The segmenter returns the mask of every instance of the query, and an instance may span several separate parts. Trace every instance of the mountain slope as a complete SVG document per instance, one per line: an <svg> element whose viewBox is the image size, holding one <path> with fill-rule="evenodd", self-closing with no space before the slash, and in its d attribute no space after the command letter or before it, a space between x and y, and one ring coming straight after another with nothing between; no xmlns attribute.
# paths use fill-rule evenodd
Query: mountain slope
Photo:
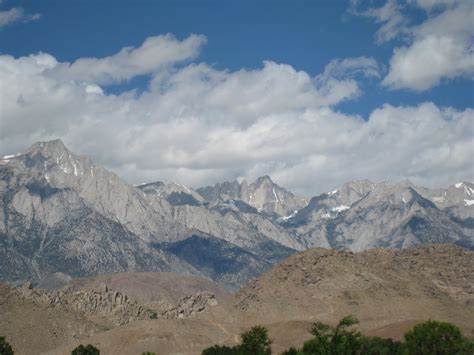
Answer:
<svg viewBox="0 0 474 355"><path fill-rule="evenodd" d="M201 227L198 231L203 232L245 255L259 262L241 264L230 278L217 278L232 288L243 285L249 277L256 276L268 268L269 264L293 253L293 249L302 247L286 233L283 228L261 216L243 216L239 212L207 208L207 202L199 194L182 185L156 183L143 185L137 188L126 183L114 174L95 164L88 158L71 153L60 140L37 143L23 153L0 159L0 166L0 280L14 282L29 280L46 283L58 273L64 278L90 276L106 273L132 271L172 271L203 275L199 268L204 268L204 275L217 275L209 272L206 265L191 265L179 257L179 251L175 249L171 252L159 246L185 240L189 237L189 230Z"/></svg>
<svg viewBox="0 0 474 355"><path fill-rule="evenodd" d="M359 253L345 252L316 248L297 254L276 265L269 271L240 291L235 297L234 305L244 319L257 319L261 322L270 322L288 320L306 320L317 319L333 323L348 314L354 314L361 322L363 329L373 329L393 323L416 319L433 319L444 320L456 323L469 332L474 330L474 288L474 253L465 249L450 245L437 244L406 249L402 251L394 250L375 249Z"/></svg>
<svg viewBox="0 0 474 355"><path fill-rule="evenodd" d="M398 183L372 183L368 181L357 181L346 184L339 189L312 198L308 206L298 211L292 218L285 220L282 224L288 231L297 235L299 241L309 247L319 246L358 251L376 247L401 248L427 243L452 243L474 248L474 229L464 220L456 218L455 214L446 209L441 209L433 202L420 194L418 190L425 194L429 189L419 188L407 181ZM469 220L474 214L473 206L462 206L463 217Z"/></svg>
<svg viewBox="0 0 474 355"><path fill-rule="evenodd" d="M0 158L0 280L14 282L29 280L43 284L62 282L70 277L91 276L106 273L134 271L174 271L209 277L233 289L243 286L248 280L259 275L275 263L298 251L317 246L358 251L376 247L403 248L426 243L451 243L474 248L474 185L465 181L444 189L426 189L405 181L394 183L362 181L350 182L333 191L313 197L309 202L278 186L266 175L251 183L228 182L195 190L177 183L154 182L135 187L123 181L116 175L83 156L70 152L60 140L36 143L23 153Z"/></svg>

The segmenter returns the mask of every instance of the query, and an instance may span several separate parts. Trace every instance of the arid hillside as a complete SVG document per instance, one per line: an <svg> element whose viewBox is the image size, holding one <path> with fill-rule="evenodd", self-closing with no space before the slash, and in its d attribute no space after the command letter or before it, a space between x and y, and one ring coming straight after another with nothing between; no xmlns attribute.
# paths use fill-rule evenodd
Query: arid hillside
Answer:
<svg viewBox="0 0 474 355"><path fill-rule="evenodd" d="M0 289L0 334L5 335L18 354L44 353L49 354L67 354L80 343L91 343L101 349L101 354L139 354L148 350L161 354L199 354L205 348L215 344L236 344L242 331L256 324L265 325L274 341L273 348L276 354L291 346L299 346L310 336L308 332L312 322L318 320L333 324L345 315L354 314L360 321L360 329L368 334L401 339L404 332L423 320L432 319L448 321L460 326L466 335L474 335L474 256L471 251L451 245L427 245L401 251L378 249L357 253L320 249L311 249L295 255L280 263L234 295L217 287L210 280L170 273L126 273L74 280L60 290L50 291L32 288L28 284L18 288L3 285Z"/></svg>
<svg viewBox="0 0 474 355"><path fill-rule="evenodd" d="M346 252L316 248L299 253L276 265L269 271L236 294L233 304L241 313L243 319L257 319L261 322L271 322L287 320L309 320L316 319L333 323L347 314L354 314L361 322L362 328L366 330L378 328L389 324L419 319L435 319L449 321L457 324L470 333L474 328L474 255L471 251L451 245L428 245L402 250L375 249L359 253Z"/></svg>

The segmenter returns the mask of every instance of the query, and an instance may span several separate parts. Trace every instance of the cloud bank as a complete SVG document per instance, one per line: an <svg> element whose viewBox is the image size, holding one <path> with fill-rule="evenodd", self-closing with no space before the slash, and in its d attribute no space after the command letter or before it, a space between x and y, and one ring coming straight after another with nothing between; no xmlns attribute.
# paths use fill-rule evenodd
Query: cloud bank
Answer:
<svg viewBox="0 0 474 355"><path fill-rule="evenodd" d="M75 151L91 156L96 162L105 165L132 183L160 180L181 182L195 187L240 177L251 179L269 173L276 182L301 194L312 195L335 187L349 180L366 178L377 180L410 178L417 183L431 186L447 184L464 179L474 179L472 159L474 111L470 109L461 111L437 106L429 102L410 107L383 105L366 117L344 114L336 110L337 104L357 97L362 94L359 78L380 78L379 66L372 57L347 58L331 61L323 72L313 77L288 65L267 61L259 68L251 70L223 71L195 60L207 39L203 36L192 35L182 40L166 35L147 38L138 48L126 48L106 58L81 58L72 63L60 63L50 54L40 53L18 58L6 55L0 56L0 145L3 155L19 151L36 141L60 138ZM138 75L149 75L149 86L142 94L131 90L116 96L107 92L107 84L128 80Z"/></svg>

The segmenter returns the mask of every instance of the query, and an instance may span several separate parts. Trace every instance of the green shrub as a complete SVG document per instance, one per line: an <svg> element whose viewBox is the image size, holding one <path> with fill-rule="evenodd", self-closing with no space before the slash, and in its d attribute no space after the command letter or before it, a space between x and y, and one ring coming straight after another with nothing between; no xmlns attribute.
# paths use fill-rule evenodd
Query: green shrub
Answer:
<svg viewBox="0 0 474 355"><path fill-rule="evenodd" d="M358 350L359 354L374 355L392 355L405 354L405 350L404 344L398 341L389 338L371 337L362 336L360 340L360 345Z"/></svg>
<svg viewBox="0 0 474 355"><path fill-rule="evenodd" d="M238 347L232 347L215 345L215 346L205 349L202 353L202 355L240 355L241 353Z"/></svg>
<svg viewBox="0 0 474 355"><path fill-rule="evenodd" d="M453 324L434 321L428 321L418 325L405 334L405 343L390 339L365 336L351 327L359 323L353 316L347 316L340 320L335 327L319 322L314 323L311 330L312 338L304 343L302 349L291 348L282 353L282 355L474 355L474 343L472 339L468 339L462 335L460 329ZM271 339L269 339L267 329L257 325L241 335L241 344L233 347L216 345L203 351L202 355L271 355Z"/></svg>
<svg viewBox="0 0 474 355"><path fill-rule="evenodd" d="M406 347L410 355L424 355L432 354L443 355L460 354L472 355L473 345L471 341L464 337L458 327L449 323L429 320L416 326L405 334L405 341Z"/></svg>
<svg viewBox="0 0 474 355"><path fill-rule="evenodd" d="M268 337L268 333L266 328L261 326L255 326L248 331L241 334L241 341L240 350L242 354L263 355L270 355L272 351L271 350L271 346L272 340Z"/></svg>
<svg viewBox="0 0 474 355"><path fill-rule="evenodd" d="M9 343L5 340L5 337L0 337L0 355L13 355L14 353L13 349L12 348Z"/></svg>
<svg viewBox="0 0 474 355"><path fill-rule="evenodd" d="M241 344L233 347L215 345L215 346L203 350L202 355L271 355L271 345L272 341L268 336L267 328L260 326L254 326L248 331L241 334Z"/></svg>
<svg viewBox="0 0 474 355"><path fill-rule="evenodd" d="M89 344L86 346L85 346L81 344L73 350L72 351L71 355L100 355L100 351L96 348L90 344Z"/></svg>

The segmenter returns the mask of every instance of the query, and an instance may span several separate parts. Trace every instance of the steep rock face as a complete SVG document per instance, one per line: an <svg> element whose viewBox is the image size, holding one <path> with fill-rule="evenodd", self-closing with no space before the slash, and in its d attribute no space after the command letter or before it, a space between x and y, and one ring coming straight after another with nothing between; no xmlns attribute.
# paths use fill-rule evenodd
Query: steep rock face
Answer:
<svg viewBox="0 0 474 355"><path fill-rule="evenodd" d="M198 269L206 276L232 289L237 289L245 284L248 280L256 277L265 271L269 269L273 262L283 259L295 252L276 243L261 244L260 257L220 238L216 238L202 233L195 232L190 234L188 238L174 243L164 243L157 246ZM269 259L270 255L274 259Z"/></svg>
<svg viewBox="0 0 474 355"><path fill-rule="evenodd" d="M60 221L51 226L43 224L34 218L30 221L23 215L12 210L7 210L9 225L5 234L0 234L0 263L2 271L1 276L3 280L13 282L27 279L38 281L54 273L60 272L74 277L95 275L105 273L128 271L174 271L189 272L199 275L198 271L170 254L152 247L127 230L120 224L108 219L89 208L85 207L72 211Z"/></svg>
<svg viewBox="0 0 474 355"><path fill-rule="evenodd" d="M0 160L0 217L0 250L1 280L14 282L28 279L38 281L58 271L71 276L85 276L122 271L179 271L200 274L197 270L167 253L150 246L150 241L167 239L170 233L179 233L180 225L171 225L155 210L148 208L148 202L141 192L120 180L116 175L92 163L90 159L73 154L59 141L36 143L24 153Z"/></svg>
<svg viewBox="0 0 474 355"><path fill-rule="evenodd" d="M474 248L474 230L445 210L440 209L430 200L422 196L417 190L421 190L426 194L427 189L418 188L408 181L397 183L372 183L367 181L348 183L339 189L313 198L308 205L291 218L284 221L282 225L297 235L297 239L308 247L317 246L358 251L376 247L403 248L424 243L452 243ZM463 212L472 215L465 207Z"/></svg>
<svg viewBox="0 0 474 355"><path fill-rule="evenodd" d="M431 190L427 189L422 189L421 194L433 201L439 209L443 210L446 213L461 226L464 234L473 236L474 222L474 184L471 182L460 182L450 186L446 189L435 189Z"/></svg>
<svg viewBox="0 0 474 355"><path fill-rule="evenodd" d="M259 178L255 182L248 184L245 180L241 183L236 181L230 182L219 183L212 187L211 186L198 189L197 192L205 198L211 203L215 204L221 201L236 200L240 200L255 208L260 212L265 213L270 216L277 216L282 217L290 215L307 204L307 198L298 198L288 191L274 183L269 176L264 176Z"/></svg>
<svg viewBox="0 0 474 355"><path fill-rule="evenodd" d="M290 255L297 248L303 248L283 228L261 216L248 205L236 203L241 209L230 211L224 205L210 208L202 196L186 186L175 184L154 183L142 185L136 188L124 182L114 174L95 164L89 159L70 152L61 141L39 142L23 153L0 159L0 250L1 280L16 282L24 280L42 281L51 279L51 275L59 273L74 277L89 276L106 273L130 271L171 271L203 274L198 270L205 265L196 264L192 266L178 257L176 250L172 253L157 246L166 243L174 243L188 238L189 229L197 229L218 238L246 254L250 253L254 259L262 259L255 268L252 264L241 264L241 269L233 269L235 276L217 279L232 288L242 285L247 279L263 272L270 263ZM242 217L240 213L259 215ZM204 274L213 275L206 270Z"/></svg>
<svg viewBox="0 0 474 355"><path fill-rule="evenodd" d="M165 184L161 182L152 182L154 183L141 184L136 187L141 190L146 194L150 196L155 196L160 198L164 198L170 205L175 206L187 205L196 206L202 205L206 202L204 198L196 192L190 188L184 185L173 183Z"/></svg>
<svg viewBox="0 0 474 355"><path fill-rule="evenodd" d="M26 216L34 215L41 222L50 225L62 219L63 216L69 214L69 210L80 208L85 205L107 218L124 226L131 232L139 236L145 241L151 241L155 238L172 238L171 234L175 235L179 226L172 226L158 213L148 207L146 198L137 189L121 180L118 176L95 164L87 157L77 155L69 151L60 140L37 143L23 153L7 159L0 160L0 171L2 183L0 187L0 192L9 195L12 206L16 211ZM0 231L4 226L5 220L0 220Z"/></svg>

